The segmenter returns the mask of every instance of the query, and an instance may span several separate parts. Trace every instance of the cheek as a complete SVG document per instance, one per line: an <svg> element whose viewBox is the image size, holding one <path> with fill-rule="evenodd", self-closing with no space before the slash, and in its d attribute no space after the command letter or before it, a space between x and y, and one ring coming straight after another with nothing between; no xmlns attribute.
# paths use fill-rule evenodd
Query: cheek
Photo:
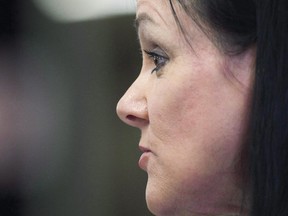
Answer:
<svg viewBox="0 0 288 216"><path fill-rule="evenodd" d="M196 115L194 110L199 99L197 97L197 92L194 88L194 90L182 82L180 87L177 81L175 82L169 82L169 80L161 80L154 89L153 94L149 97L148 106L150 122L151 128L155 127L157 131L164 135L173 135L178 136L176 133L180 131L184 131L192 126L193 119L192 115Z"/></svg>
<svg viewBox="0 0 288 216"><path fill-rule="evenodd" d="M167 78L159 79L153 87L147 101L150 121L149 130L153 147L157 151L158 157L151 159L147 189L147 199L153 207L158 208L160 204L168 209L177 206L181 203L183 209L188 206L197 210L201 211L212 203L224 202L241 193L241 180L238 170L238 162L245 136L250 98L248 92L240 91L215 70L211 70L213 74L200 69L193 74Z"/></svg>
<svg viewBox="0 0 288 216"><path fill-rule="evenodd" d="M219 167L224 169L232 166L240 149L244 139L246 123L246 116L249 105L249 98L240 92L234 90L229 85L218 82L207 81L207 79L201 79L189 81L182 80L182 82L177 81L174 83L181 83L181 85L174 85L173 82L158 84L148 104L151 130L156 138L161 141L159 145L165 146L168 158L172 150L178 158L183 158L178 163L187 163L190 168L190 163L197 164L194 166L205 171Z"/></svg>

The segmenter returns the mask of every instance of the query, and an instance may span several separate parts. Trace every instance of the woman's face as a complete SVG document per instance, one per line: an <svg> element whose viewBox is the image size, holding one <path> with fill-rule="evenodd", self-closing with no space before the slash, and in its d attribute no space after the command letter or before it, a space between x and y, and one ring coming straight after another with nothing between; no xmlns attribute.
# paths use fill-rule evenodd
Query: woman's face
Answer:
<svg viewBox="0 0 288 216"><path fill-rule="evenodd" d="M240 55L228 56L219 50L215 46L175 1L174 6L179 20L185 31L185 37L173 16L169 1L138 0L137 11L137 23L140 42L143 55L143 65L139 76L118 103L117 108L118 115L125 123L137 127L141 130L140 149L145 153L140 157L139 166L148 173L148 179L146 191L146 198L149 210L159 216L180 215L225 214L234 213L240 210L242 186L239 164L240 156L245 138L253 76L254 53L252 49Z"/></svg>

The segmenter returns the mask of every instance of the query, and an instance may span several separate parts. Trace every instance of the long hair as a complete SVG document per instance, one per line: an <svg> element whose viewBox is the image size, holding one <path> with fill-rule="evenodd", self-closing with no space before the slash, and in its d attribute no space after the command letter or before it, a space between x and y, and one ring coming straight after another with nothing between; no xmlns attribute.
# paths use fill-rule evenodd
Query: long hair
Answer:
<svg viewBox="0 0 288 216"><path fill-rule="evenodd" d="M253 182L253 201L252 216L284 216L288 215L288 117L288 21L288 2L285 0L259 0L257 3L257 55L254 94L254 102L252 110L251 123L251 138L250 142L251 166L251 178Z"/></svg>
<svg viewBox="0 0 288 216"><path fill-rule="evenodd" d="M251 110L249 129L249 137L247 145L248 158L249 156L247 171L249 173L250 205L250 212L251 216L288 216L288 0L282 0L177 0L187 13L199 24L211 28L213 32L212 40L221 46L227 53L238 54L246 50L252 46L257 46L256 59L255 80L253 90L253 100Z"/></svg>

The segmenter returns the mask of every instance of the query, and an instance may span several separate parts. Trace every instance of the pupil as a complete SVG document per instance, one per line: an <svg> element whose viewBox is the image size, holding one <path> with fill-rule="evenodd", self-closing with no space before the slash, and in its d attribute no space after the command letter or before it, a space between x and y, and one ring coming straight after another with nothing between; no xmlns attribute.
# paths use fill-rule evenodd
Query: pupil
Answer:
<svg viewBox="0 0 288 216"><path fill-rule="evenodd" d="M156 57L155 56L154 61L155 65L158 65L158 58Z"/></svg>

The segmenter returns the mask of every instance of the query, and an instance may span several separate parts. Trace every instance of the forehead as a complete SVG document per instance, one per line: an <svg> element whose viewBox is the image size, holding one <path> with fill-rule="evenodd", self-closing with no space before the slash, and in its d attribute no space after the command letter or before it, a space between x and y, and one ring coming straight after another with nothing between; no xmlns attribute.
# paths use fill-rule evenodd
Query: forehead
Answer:
<svg viewBox="0 0 288 216"><path fill-rule="evenodd" d="M135 24L137 29L140 27L142 28L149 26L149 27L154 26L158 26L157 27L162 29L164 34L164 29L168 30L172 30L177 32L177 28L179 27L174 16L172 8L176 8L174 9L177 10L177 17L181 17L182 11L179 10L179 5L171 5L172 3L168 0L138 0L137 3L137 8ZM183 22L181 25L184 24Z"/></svg>
<svg viewBox="0 0 288 216"><path fill-rule="evenodd" d="M138 0L137 3L137 8L135 24L138 33L141 32L151 31L153 29L159 31L161 30L167 32L167 27L172 27L171 18L171 14L169 8L167 4L167 0Z"/></svg>
<svg viewBox="0 0 288 216"><path fill-rule="evenodd" d="M184 14L186 14L187 15L180 2L173 0L137 0L137 14L142 14L140 13L144 11L149 12L154 12L158 13L158 15L162 16L165 18L164 20L168 19L172 14L172 17L174 17L173 15L174 11L177 15L178 18Z"/></svg>
<svg viewBox="0 0 288 216"><path fill-rule="evenodd" d="M157 19L158 16L161 20L157 21L164 21L168 19L169 19L171 10L169 8L169 0L138 0L137 3L136 19L139 21L151 21L155 23L156 23Z"/></svg>
<svg viewBox="0 0 288 216"><path fill-rule="evenodd" d="M148 26L152 26L157 27L163 31L163 34L171 33L176 34L181 37L188 41L192 40L195 35L195 32L200 31L199 26L195 22L186 12L183 8L178 1L168 0L137 0L137 9L135 25L138 30L141 26L141 30L146 28Z"/></svg>

